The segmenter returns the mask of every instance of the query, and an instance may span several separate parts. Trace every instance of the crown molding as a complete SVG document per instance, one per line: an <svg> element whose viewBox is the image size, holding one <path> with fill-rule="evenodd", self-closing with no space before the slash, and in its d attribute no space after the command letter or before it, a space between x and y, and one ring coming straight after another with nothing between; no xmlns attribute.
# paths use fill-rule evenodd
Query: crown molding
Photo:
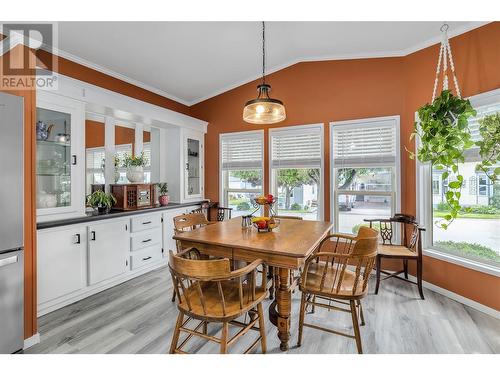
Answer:
<svg viewBox="0 0 500 375"><path fill-rule="evenodd" d="M391 51L385 51L373 53L347 54L328 55L324 56L302 57L294 59L273 68L267 70L266 75L271 74L288 67L303 62L328 61L343 60L364 59L399 57L403 57L441 42L442 37L438 36L426 40L406 49ZM262 74L257 74L247 78L226 86L198 99L189 102L189 107L231 90L260 78ZM448 33L449 39L493 22L492 21L486 22L473 22L453 30Z"/></svg>
<svg viewBox="0 0 500 375"><path fill-rule="evenodd" d="M58 56L92 69L138 87L175 101L186 106L190 106L192 104L190 102L173 95L155 87L134 79L122 74L87 60L67 52L63 50L54 48L53 53Z"/></svg>
<svg viewBox="0 0 500 375"><path fill-rule="evenodd" d="M261 74L256 74L223 87L212 92L206 95L190 101L178 97L162 90L99 65L62 50L58 49L52 48L52 52L56 55L105 74L125 82L149 91L189 107L197 104L260 78ZM268 70L266 74L271 74L296 64L303 62L326 61L360 59L386 58L393 57L403 57L441 42L441 36L436 36L403 50L384 51L373 53L347 54L340 54L319 56L301 57L296 58L274 67ZM492 22L477 21L479 22L471 22L466 25L450 30L448 34L449 39L485 25ZM23 37L19 35L10 45L10 49L19 44L23 44ZM5 53L5 39L0 42L0 56Z"/></svg>

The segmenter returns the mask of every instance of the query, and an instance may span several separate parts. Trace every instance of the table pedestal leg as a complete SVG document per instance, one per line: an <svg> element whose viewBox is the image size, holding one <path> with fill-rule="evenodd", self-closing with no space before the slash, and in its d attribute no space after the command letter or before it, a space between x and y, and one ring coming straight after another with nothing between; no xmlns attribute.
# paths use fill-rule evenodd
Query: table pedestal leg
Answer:
<svg viewBox="0 0 500 375"><path fill-rule="evenodd" d="M291 293L289 281L290 279L290 270L285 268L276 268L274 272L277 272L279 283L277 290L277 310L278 314L277 319L278 336L281 342L280 345L280 350L285 351L289 349L290 330L290 323L291 301Z"/></svg>

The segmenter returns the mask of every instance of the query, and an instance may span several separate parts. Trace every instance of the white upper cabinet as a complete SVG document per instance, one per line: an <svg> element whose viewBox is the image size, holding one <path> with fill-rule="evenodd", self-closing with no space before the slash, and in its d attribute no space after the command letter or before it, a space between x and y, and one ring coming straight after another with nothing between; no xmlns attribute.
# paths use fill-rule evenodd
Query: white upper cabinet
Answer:
<svg viewBox="0 0 500 375"><path fill-rule="evenodd" d="M36 195L37 213L39 221L51 219L57 219L84 214L84 186L85 182L84 169L85 160L84 153L84 103L58 95L41 91L37 95L37 112L36 121L33 125L36 129L36 182L37 190Z"/></svg>
<svg viewBox="0 0 500 375"><path fill-rule="evenodd" d="M203 198L204 194L203 190L204 188L204 134L199 132L185 130L183 137L183 149L184 171L184 188L183 197L184 201Z"/></svg>

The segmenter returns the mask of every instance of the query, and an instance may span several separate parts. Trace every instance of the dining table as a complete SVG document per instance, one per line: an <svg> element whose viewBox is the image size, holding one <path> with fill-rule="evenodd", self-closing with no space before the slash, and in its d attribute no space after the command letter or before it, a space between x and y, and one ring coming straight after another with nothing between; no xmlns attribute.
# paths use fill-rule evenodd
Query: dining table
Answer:
<svg viewBox="0 0 500 375"><path fill-rule="evenodd" d="M306 260L317 248L321 241L331 231L333 224L329 222L321 221L297 220L282 218L278 227L269 232L260 232L254 226L244 227L241 218L234 218L230 220L219 222L189 231L175 234L173 238L180 243L181 248L195 247L202 254L217 257L224 257L234 261L251 262L258 259L263 260L269 267L273 267L274 271L276 292L271 291L272 302L269 308L270 321L277 327L281 350L286 351L289 347L292 291L296 287L297 279L293 277L294 270L299 270Z"/></svg>

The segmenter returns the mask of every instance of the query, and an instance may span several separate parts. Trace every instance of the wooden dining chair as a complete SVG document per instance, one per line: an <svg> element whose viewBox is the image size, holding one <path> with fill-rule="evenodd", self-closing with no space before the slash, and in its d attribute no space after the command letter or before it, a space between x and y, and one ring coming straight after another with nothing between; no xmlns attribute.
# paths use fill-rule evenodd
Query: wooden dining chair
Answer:
<svg viewBox="0 0 500 375"><path fill-rule="evenodd" d="M379 287L381 280L381 273L386 275L382 280L395 277L394 278L417 285L421 300L424 298L422 283L422 278L423 266L422 255L421 232L426 230L420 227L416 221L414 216L402 214L396 214L392 218L386 219L365 219L369 224L371 228L375 226L379 228L382 241L378 248L378 253L376 263L376 281L375 294L378 294ZM403 270L392 272L382 270L382 258L402 260L403 266ZM416 269L417 283L408 279L408 261L416 261ZM400 244L396 243L396 229L399 225L399 235L401 238ZM400 277L401 274L404 274L404 278Z"/></svg>
<svg viewBox="0 0 500 375"><path fill-rule="evenodd" d="M217 221L221 221L230 220L232 217L232 208L218 206L217 209L217 217L216 215Z"/></svg>
<svg viewBox="0 0 500 375"><path fill-rule="evenodd" d="M262 302L267 294L266 281L263 277L258 284L258 277L257 268L262 267L264 276L267 269L262 260L257 260L242 268L231 271L229 259L199 260L199 253L196 249L190 248L176 254L169 252L169 267L172 277L174 287L178 297L177 305L179 312L170 348L170 353L187 353L182 349L188 341L194 336L218 343L220 347L220 354L226 354L230 346L238 339L251 330L259 332L258 338L246 349L245 354L253 350L260 341L262 353L266 353L266 342L263 307ZM222 324L222 333L220 337L213 336L208 334L208 324L213 322ZM233 337L229 338L229 325L237 326L241 329ZM193 328L188 328L188 324L193 320L201 322ZM183 341L179 344L181 332L187 334ZM245 316L244 321L238 320L241 316Z"/></svg>
<svg viewBox="0 0 500 375"><path fill-rule="evenodd" d="M365 325L364 317L361 303L361 299L367 294L369 277L374 265L377 251L378 235L377 230L369 229L370 233L365 230L363 239L337 234L330 235L321 241L318 252L314 253L306 262L301 277L299 287L302 292L299 321L298 347L302 344L303 327L310 327L346 337L355 339L358 353L362 354L362 346L358 318L358 314L362 325ZM306 310L308 306L325 308L331 310L351 313L354 335L347 333L304 322Z"/></svg>
<svg viewBox="0 0 500 375"><path fill-rule="evenodd" d="M174 228L174 233L176 234L184 232L191 231L204 226L212 224L213 223L209 222L203 212L194 212L196 213L185 214L177 216L173 218ZM182 252L180 241L176 241L176 248L177 252ZM172 295L172 302L174 302L176 297L176 293L175 288Z"/></svg>

